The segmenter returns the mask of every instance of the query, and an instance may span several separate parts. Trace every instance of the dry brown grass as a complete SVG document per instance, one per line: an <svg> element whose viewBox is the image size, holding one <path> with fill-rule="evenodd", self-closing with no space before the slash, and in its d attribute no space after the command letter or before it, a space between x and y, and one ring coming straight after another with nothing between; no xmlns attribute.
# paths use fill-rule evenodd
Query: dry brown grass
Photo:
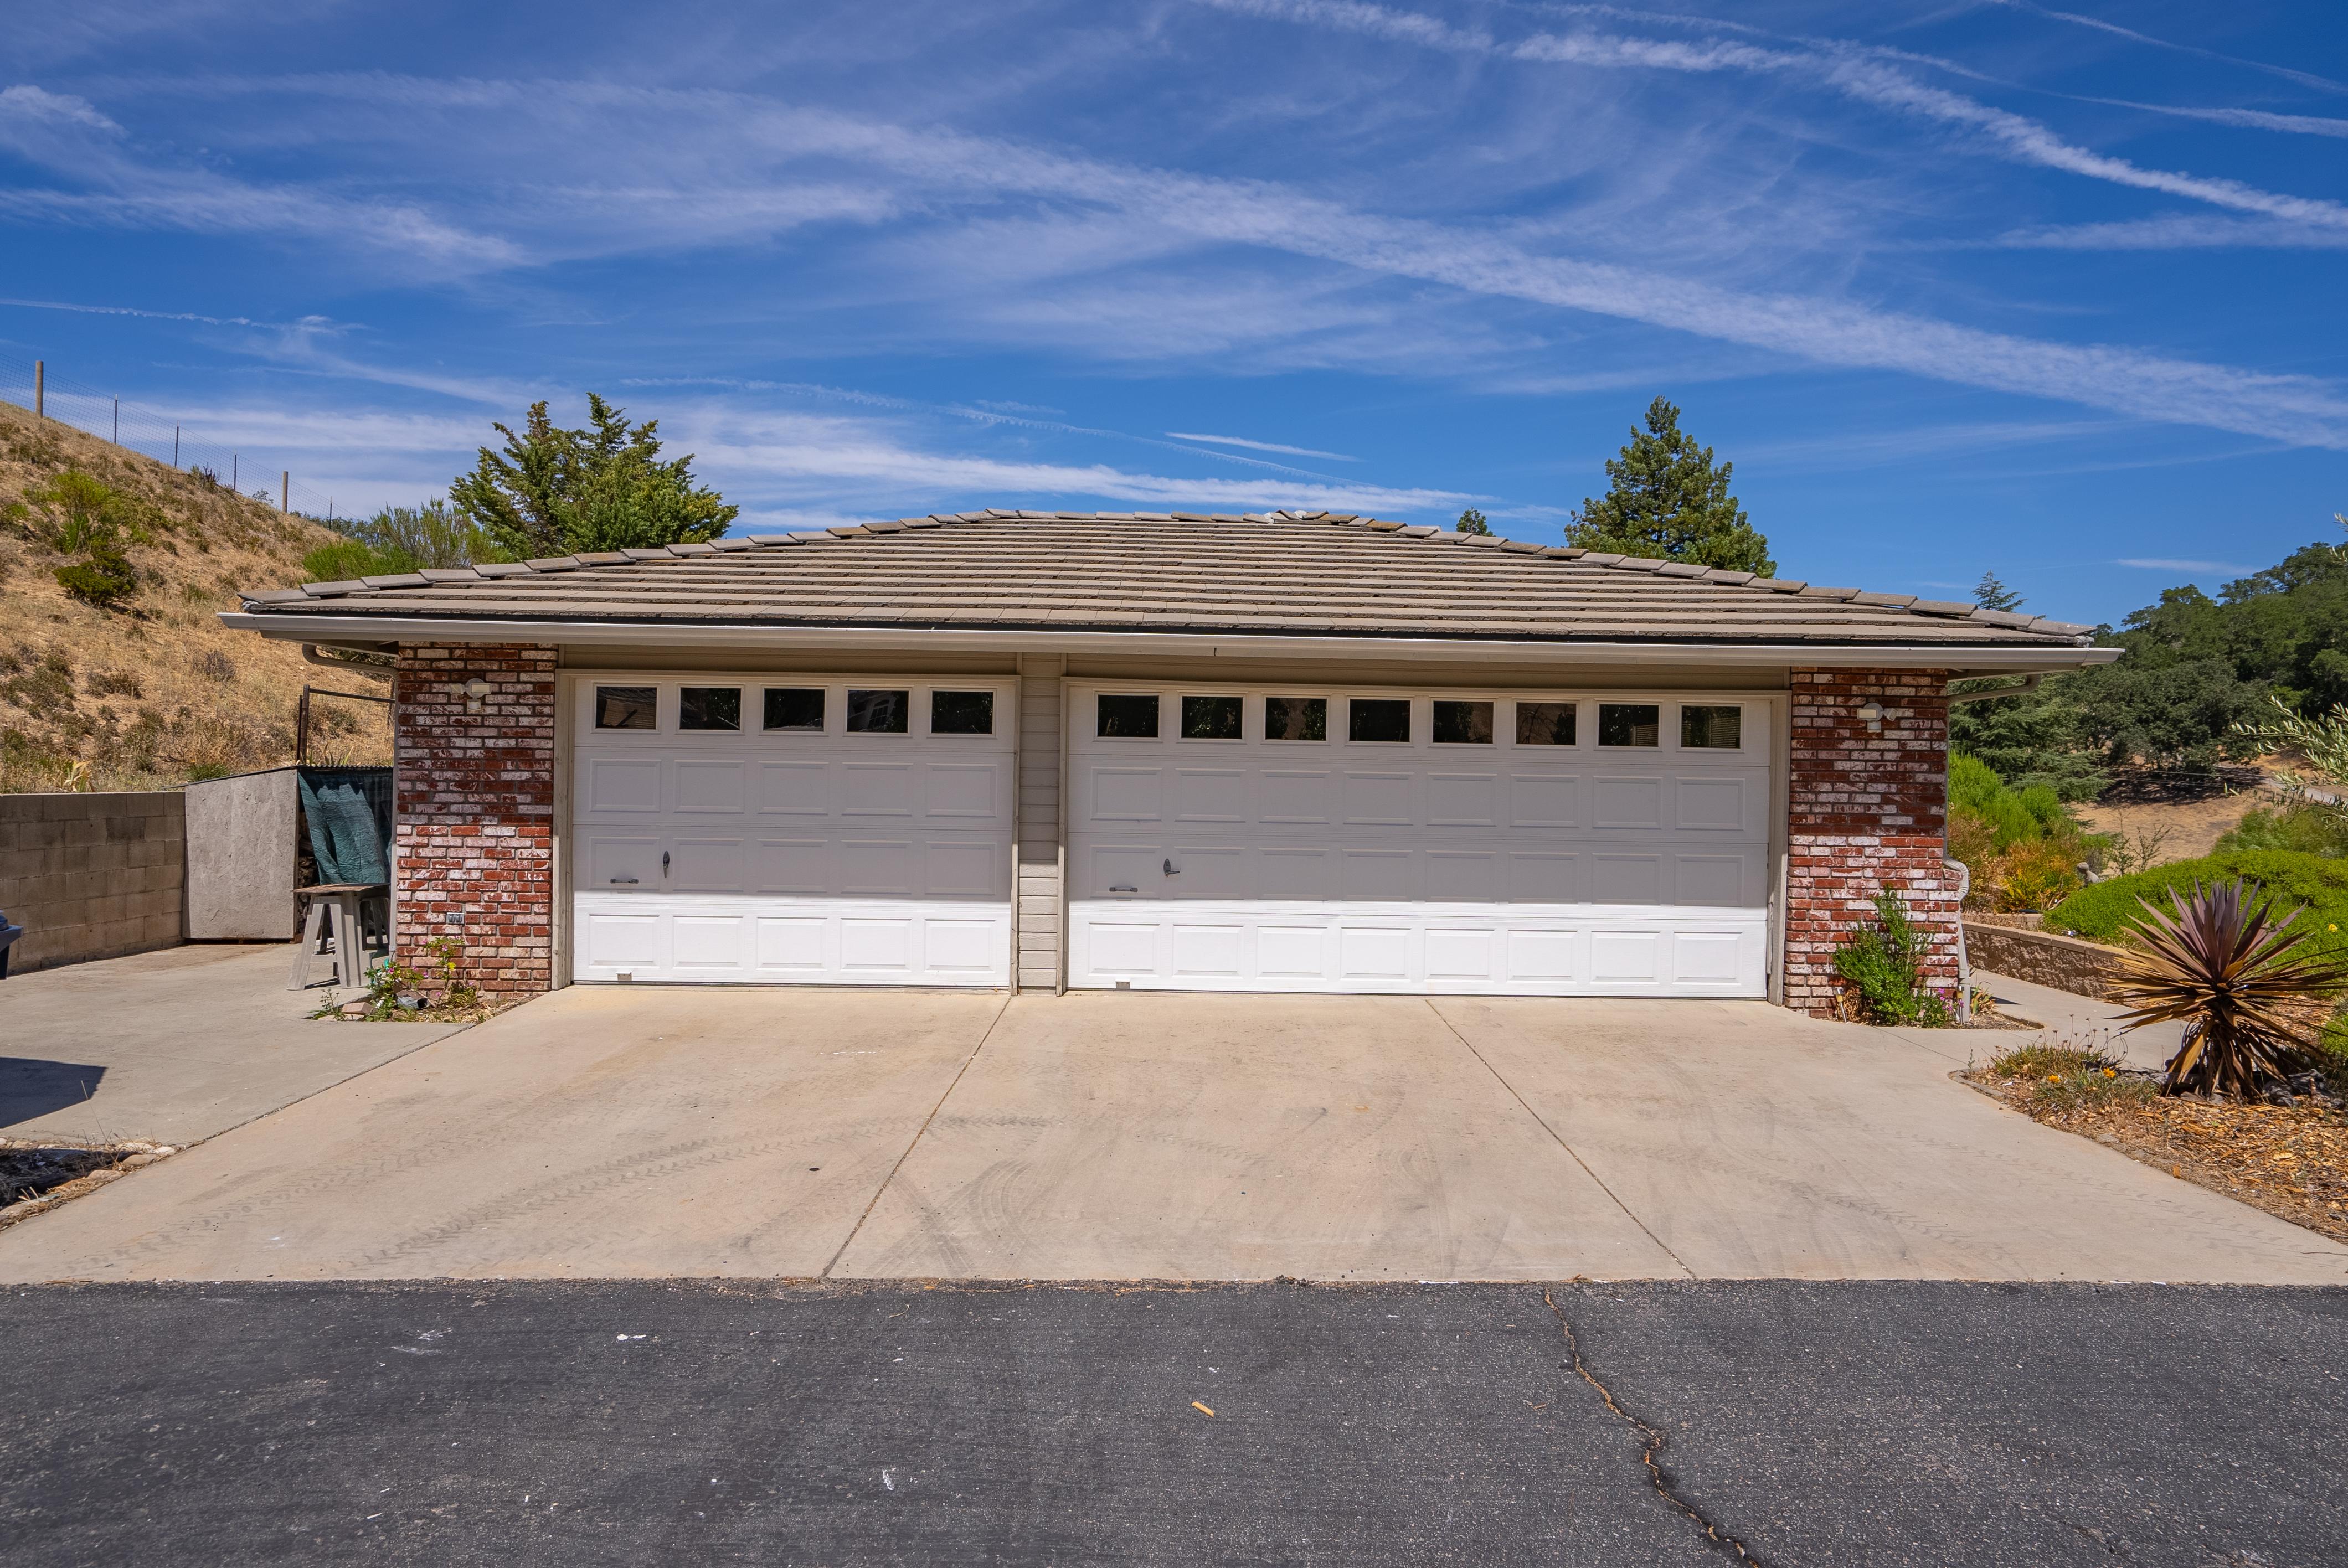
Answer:
<svg viewBox="0 0 2348 1568"><path fill-rule="evenodd" d="M223 628L216 615L237 608L236 589L290 586L302 580L301 556L336 537L325 529L96 438L0 403L0 508L68 468L88 474L152 508L149 541L127 548L140 587L121 610L99 610L67 596L52 574L66 560L28 529L0 522L0 791L156 788L292 761L298 693L304 682L353 690L380 690L363 679L313 670L295 647ZM388 732L379 706L323 701L314 705L314 762L388 762Z"/></svg>

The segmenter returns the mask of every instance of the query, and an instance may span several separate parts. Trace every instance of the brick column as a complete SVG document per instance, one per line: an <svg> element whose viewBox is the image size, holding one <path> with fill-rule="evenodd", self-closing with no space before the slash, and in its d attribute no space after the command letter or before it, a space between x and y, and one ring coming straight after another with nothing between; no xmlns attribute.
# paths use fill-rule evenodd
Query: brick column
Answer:
<svg viewBox="0 0 2348 1568"><path fill-rule="evenodd" d="M401 644L395 678L396 849L397 892L395 951L401 961L423 967L427 941L454 936L465 945L460 968L468 982L489 993L531 993L551 989L553 909L552 845L556 650L546 646ZM467 689L478 680L489 689L477 697Z"/></svg>
<svg viewBox="0 0 2348 1568"><path fill-rule="evenodd" d="M1959 907L1957 877L1944 867L1947 715L1945 671L1797 669L1790 671L1791 732L1785 1005L1815 1016L1834 1017L1836 947L1852 926L1873 918L1872 900L1880 890L1897 891L1931 943L1925 968L1930 985L1953 993L1958 981ZM1859 712L1871 702L1882 712L1871 723Z"/></svg>

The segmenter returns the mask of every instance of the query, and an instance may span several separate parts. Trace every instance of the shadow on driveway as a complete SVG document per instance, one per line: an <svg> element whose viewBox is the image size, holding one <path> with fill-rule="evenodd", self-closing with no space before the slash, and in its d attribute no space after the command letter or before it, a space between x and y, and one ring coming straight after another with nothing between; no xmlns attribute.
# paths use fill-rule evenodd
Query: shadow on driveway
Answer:
<svg viewBox="0 0 2348 1568"><path fill-rule="evenodd" d="M103 1065L32 1058L0 1056L0 1127L31 1122L89 1102L108 1070Z"/></svg>

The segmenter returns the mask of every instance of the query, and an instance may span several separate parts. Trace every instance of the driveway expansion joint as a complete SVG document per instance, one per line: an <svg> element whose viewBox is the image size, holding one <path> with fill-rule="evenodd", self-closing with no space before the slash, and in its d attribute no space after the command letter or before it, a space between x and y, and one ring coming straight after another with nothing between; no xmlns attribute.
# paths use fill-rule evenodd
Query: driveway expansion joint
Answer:
<svg viewBox="0 0 2348 1568"><path fill-rule="evenodd" d="M826 1281L859 1235L893 1181L982 1050L1006 1013L1016 991L1006 991L999 1007L976 1043L874 1193L845 1239L815 1278Z"/></svg>
<svg viewBox="0 0 2348 1568"><path fill-rule="evenodd" d="M1425 1004L1448 1032L1481 1064L1530 1118L1558 1144L1638 1229L1692 1281L1699 1277L1695 1271L1653 1232L1604 1181L1561 1134L1527 1102L1520 1092L1436 1005L1431 998Z"/></svg>
<svg viewBox="0 0 2348 1568"><path fill-rule="evenodd" d="M1542 1298L1558 1320L1568 1348L1572 1370L1600 1396L1608 1411L1640 1433L1643 1440L1642 1459L1656 1494L1701 1529L1708 1543L1724 1555L1762 1568L1766 1564L1734 1536L1726 1533L1677 1491L1673 1478L1657 1459L1668 1440L1663 1431L1622 1407L1607 1386L1589 1368L1581 1355L1572 1323L1554 1300L1551 1289L1544 1286Z"/></svg>

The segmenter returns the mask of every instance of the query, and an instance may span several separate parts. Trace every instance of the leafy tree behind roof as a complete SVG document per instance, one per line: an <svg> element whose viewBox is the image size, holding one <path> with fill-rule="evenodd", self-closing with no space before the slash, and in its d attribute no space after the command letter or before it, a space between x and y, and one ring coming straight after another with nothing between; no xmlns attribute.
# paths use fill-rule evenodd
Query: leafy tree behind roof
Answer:
<svg viewBox="0 0 2348 1568"><path fill-rule="evenodd" d="M2157 602L2127 615L2118 629L2098 628L2097 642L2123 650L2116 662L2049 678L2037 692L1957 706L1951 710L1952 743L1980 757L2014 784L2047 782L2069 799L2089 798L2102 788L2110 770L2136 762L2195 770L2255 756L2261 738L2236 727L2261 717L2271 696L2312 720L2348 701L2348 547L2315 541L2272 567L2224 585L2215 598L2192 584L2164 589Z"/></svg>
<svg viewBox="0 0 2348 1568"><path fill-rule="evenodd" d="M567 430L553 425L543 400L531 405L520 436L501 423L494 426L506 439L502 454L479 447L477 467L451 482L449 500L459 516L485 531L501 550L520 559L704 541L722 536L739 510L713 490L696 486L690 472L691 456L661 461L656 420L629 426L624 412L589 394L590 426Z"/></svg>
<svg viewBox="0 0 2348 1568"><path fill-rule="evenodd" d="M1660 395L1646 411L1644 430L1632 429L1631 442L1605 465L1611 484L1605 497L1585 499L1566 530L1567 542L1591 550L1663 559L1773 576L1776 570L1765 537L1752 528L1729 488L1734 464L1715 462L1712 447L1700 447L1679 426L1680 409Z"/></svg>

